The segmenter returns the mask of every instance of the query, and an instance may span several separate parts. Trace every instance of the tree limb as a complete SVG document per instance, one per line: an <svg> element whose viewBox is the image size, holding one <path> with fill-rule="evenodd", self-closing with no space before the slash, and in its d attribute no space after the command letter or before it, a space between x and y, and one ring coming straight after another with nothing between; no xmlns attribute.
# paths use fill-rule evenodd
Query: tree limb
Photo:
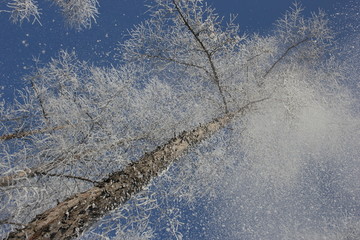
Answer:
<svg viewBox="0 0 360 240"><path fill-rule="evenodd" d="M7 134L0 136L0 140L9 140L17 138L22 138L33 135L38 134L46 133L49 132L66 128L68 126L66 125L62 125L64 126L47 127L40 129L32 130L28 131L24 131L13 133Z"/></svg>
<svg viewBox="0 0 360 240"><path fill-rule="evenodd" d="M306 38L294 44L287 48L287 50L278 58L266 72L263 76L263 78L266 78L267 76L275 67L289 52L291 50L294 48L295 48L303 43L309 41L310 39L308 38Z"/></svg>
<svg viewBox="0 0 360 240"><path fill-rule="evenodd" d="M176 2L176 0L172 0L176 10L178 13L181 19L184 23L195 39L199 44L201 48L206 55L212 71L212 75L213 79L216 84L221 95L225 110L225 113L228 113L228 108L226 99L221 86L220 85L220 81L214 62L213 62L211 53L205 46L203 42L199 37L199 36L190 25L190 24L182 12L180 8Z"/></svg>
<svg viewBox="0 0 360 240"><path fill-rule="evenodd" d="M5 122L18 121L24 119L29 118L29 116L19 116L21 117L9 118L0 119L0 122Z"/></svg>
<svg viewBox="0 0 360 240"><path fill-rule="evenodd" d="M98 184L99 182L91 180L90 179L78 176L69 175L65 174L54 174L43 172L45 173L40 172L36 172L37 175L41 175L53 177L63 177L73 179L89 182L94 184Z"/></svg>
<svg viewBox="0 0 360 240"><path fill-rule="evenodd" d="M34 177L38 175L51 175L55 176L57 174L49 174L49 170L50 171L63 164L68 161L67 156L62 156L51 162L35 167L21 170L9 175L0 177L0 187L7 187L12 186L25 179ZM128 142L140 140L145 138L147 134L129 139L125 139L119 140L104 149L110 149L114 147L128 143ZM100 150L96 149L97 150L91 150L84 152L78 153L73 155L73 158L79 159L84 157L88 154L92 153Z"/></svg>
<svg viewBox="0 0 360 240"><path fill-rule="evenodd" d="M26 225L18 223L17 223L5 220L0 220L0 224L17 225L15 226L23 227Z"/></svg>
<svg viewBox="0 0 360 240"><path fill-rule="evenodd" d="M143 56L147 58L155 58L164 61L172 62L178 64L186 66L191 67L197 68L203 70L207 75L211 76L211 74L209 72L205 67L190 63L184 61L180 61L173 58L160 56L161 55L157 55L141 54Z"/></svg>
<svg viewBox="0 0 360 240"><path fill-rule="evenodd" d="M44 107L44 102L38 90L34 81L34 79L39 77L40 76L35 76L30 78L30 82L32 87L39 102L42 112L44 118L47 122L49 120L48 115Z"/></svg>

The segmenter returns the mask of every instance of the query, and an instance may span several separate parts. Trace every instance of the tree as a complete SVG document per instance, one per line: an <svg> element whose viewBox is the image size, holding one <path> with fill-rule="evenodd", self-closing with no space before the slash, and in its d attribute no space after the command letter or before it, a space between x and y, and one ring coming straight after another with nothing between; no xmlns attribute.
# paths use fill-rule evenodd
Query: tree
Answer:
<svg viewBox="0 0 360 240"><path fill-rule="evenodd" d="M357 101L341 82L343 78L343 70L331 53L333 37L323 12L306 19L301 16L301 7L297 5L278 22L273 36L240 36L237 25L231 21L225 27L219 16L201 0L156 0L151 10L151 18L138 26L131 33L131 37L119 47L120 65L112 68L100 68L79 60L74 53L63 51L49 63L39 67L33 75L27 77L29 87L22 91L21 99L12 106L1 105L2 175L0 179L2 208L0 214L5 239L69 239L79 236L95 222L102 221L105 229L117 218L116 228L108 230L94 230L87 237L104 238L114 235L126 239L150 238L154 230L163 226L151 225L150 212L157 212L159 221L168 222L164 228L177 239L181 239L179 215L175 207L163 212L160 202L184 201L190 204L203 197L217 198L226 193L229 197L232 186L227 177L236 176L236 184L250 186L250 190L244 187L244 205L251 206L247 201L257 194L262 198L275 199L291 193L295 182L312 174L312 167L321 170L316 183L324 189L321 178L332 177L331 172L339 162L322 159L324 153L335 153L330 148L337 146L337 154L326 157L352 162L353 170L359 167L354 159L359 156L358 114L352 112L352 105ZM347 176L342 181L349 189L342 195L357 196L350 184L357 176L346 170ZM351 227L360 220L351 212L346 218ZM284 228L290 236L292 229ZM110 212L116 217L106 218ZM328 197L319 196L321 202ZM259 207L269 207L262 203Z"/></svg>

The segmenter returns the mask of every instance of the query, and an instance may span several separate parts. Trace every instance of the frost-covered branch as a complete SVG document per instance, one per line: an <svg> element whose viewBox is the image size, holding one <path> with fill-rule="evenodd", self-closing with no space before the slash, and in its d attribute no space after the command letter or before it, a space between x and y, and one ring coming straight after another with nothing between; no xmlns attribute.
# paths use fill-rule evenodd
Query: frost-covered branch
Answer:
<svg viewBox="0 0 360 240"><path fill-rule="evenodd" d="M40 23L40 12L37 5L37 2L33 0L12 0L12 1L8 3L8 7L12 10L7 11L11 13L10 19L15 23L20 23L20 24L25 20L30 21L31 17L32 18L34 23L35 21Z"/></svg>
<svg viewBox="0 0 360 240"><path fill-rule="evenodd" d="M20 227L24 227L26 225L22 224L13 222L5 220L0 220L0 224L4 224L13 225Z"/></svg>
<svg viewBox="0 0 360 240"><path fill-rule="evenodd" d="M56 127L51 127L39 129L27 131L23 131L14 133L7 134L0 136L0 140L9 140L17 138L19 139L30 136L38 134L48 133L49 132L59 130L65 128L69 126L54 126Z"/></svg>
<svg viewBox="0 0 360 240"><path fill-rule="evenodd" d="M324 12L321 11L317 14L313 14L311 18L305 19L302 15L303 8L298 3L294 3L293 8L288 12L277 22L277 27L276 32L283 43L285 47L284 51L266 71L262 78L266 78L280 62L284 60L295 48L298 48L298 52L294 54L299 56L299 60L304 58L309 62L313 59L319 58L324 53L324 49L329 45L333 38L333 35L327 26L328 22ZM302 47L303 45L307 45L306 47Z"/></svg>
<svg viewBox="0 0 360 240"><path fill-rule="evenodd" d="M14 173L3 176L0 176L0 187L7 187L15 185L20 182L24 181L27 179L35 177L39 175L54 176L68 176L61 174L54 174L48 173L52 170L56 168L65 164L70 161L70 157L66 154L63 156L61 156L49 163L44 164L34 167L21 170L18 170ZM133 141L138 141L146 137L145 135L140 137L124 140L119 140L109 146L104 147L103 149L89 150L84 152L78 153L73 154L72 159L84 159L88 156L96 152L108 150L123 145L128 144ZM28 135L30 135L39 133L40 132L33 133ZM82 177L77 177L73 176L73 178L80 178ZM56 130L55 128L51 130ZM21 136L16 136L20 138ZM48 131L43 131L46 132Z"/></svg>
<svg viewBox="0 0 360 240"><path fill-rule="evenodd" d="M214 81L217 86L221 96L224 106L226 114L228 112L228 108L226 99L222 88L220 84L220 80L218 74L218 72L216 68L213 60L212 55L203 42L199 37L200 33L195 33L194 29L193 29L188 20L180 8L176 0L172 0L176 10L178 13L183 22L188 29L199 44L204 53L205 53L211 68L213 81Z"/></svg>
<svg viewBox="0 0 360 240"><path fill-rule="evenodd" d="M295 48L303 43L304 43L310 40L309 38L306 38L302 40L287 48L285 52L277 59L265 73L263 76L263 78L266 78L269 73L273 70L278 63L284 59L293 48Z"/></svg>
<svg viewBox="0 0 360 240"><path fill-rule="evenodd" d="M64 0L53 0L55 4L60 7L66 21L69 26L74 29L79 30L86 28L91 28L92 22L96 23L96 19L99 13L98 10L98 6L99 4L97 0L70 0L72 1Z"/></svg>
<svg viewBox="0 0 360 240"><path fill-rule="evenodd" d="M123 44L124 50L123 58L132 61L142 59L147 59L156 64L156 62L168 65L175 64L183 65L187 67L193 67L200 71L198 75L204 74L203 78L213 83L218 90L225 112L228 112L229 108L226 99L226 94L222 86L222 79L221 72L216 65L219 57L236 48L243 37L239 37L238 26L232 23L232 18L227 27L223 27L221 19L215 14L213 9L209 7L201 1L177 1L169 0L167 1L157 1L156 7L152 10L152 19L140 25L130 33L133 38ZM170 27L173 23L177 28Z"/></svg>
<svg viewBox="0 0 360 240"><path fill-rule="evenodd" d="M98 15L98 6L99 4L97 0L53 0L54 4L56 4L60 8L69 27L79 30L86 28L90 28L93 22L95 22ZM37 1L33 0L11 0L7 5L10 10L1 10L0 12L10 13L10 18L12 22L21 24L25 20L30 21L33 17L33 23L36 22L40 23L40 10Z"/></svg>
<svg viewBox="0 0 360 240"><path fill-rule="evenodd" d="M48 114L45 109L44 106L44 102L41 95L40 94L38 90L34 81L34 78L36 78L36 76L30 78L31 87L33 88L34 92L36 95L40 105L42 112L42 114L45 120L48 120Z"/></svg>
<svg viewBox="0 0 360 240"><path fill-rule="evenodd" d="M91 179L86 178L78 176L76 176L65 174L54 174L42 172L36 172L36 175L41 175L53 177L59 177L63 178L62 177L66 178L79 180L92 183L94 184L98 184L99 182L91 180Z"/></svg>

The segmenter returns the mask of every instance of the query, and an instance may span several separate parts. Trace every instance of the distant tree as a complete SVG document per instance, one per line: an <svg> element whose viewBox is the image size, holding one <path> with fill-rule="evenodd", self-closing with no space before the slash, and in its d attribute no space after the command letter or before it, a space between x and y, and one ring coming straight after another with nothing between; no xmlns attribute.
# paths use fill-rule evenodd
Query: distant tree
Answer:
<svg viewBox="0 0 360 240"><path fill-rule="evenodd" d="M0 218L4 239L68 239L78 237L96 222L100 229L93 229L86 233L86 238L103 239L116 235L122 239L147 239L153 236L154 231L149 214L158 210L158 221L165 221L167 225L156 227L165 229L176 239L182 239L178 209L169 207L166 211L160 203L174 199L191 203L202 197L215 197L220 189L225 188L224 177L240 164L244 178L256 175L257 185L263 180L268 184L280 181L284 185L297 176L293 154L288 165L277 162L282 159L279 150L287 150L297 141L306 146L304 156L312 155L312 144L328 140L322 129L330 117L332 130L358 135L356 128L359 119L350 113L354 99L339 82L342 78L341 69L329 53L333 37L322 12L306 19L301 16L302 9L297 5L278 21L273 35L263 37L258 35L241 36L232 20L225 26L220 17L201 0L156 0L152 6L150 19L136 27L131 33L131 37L118 48L122 63L115 67L100 68L77 59L75 54L63 51L48 64L38 67L36 72L27 78L29 87L20 92L20 99L11 106L3 104L1 110L1 137ZM340 126L338 119L340 115L346 118L349 124ZM318 128L306 124L309 119L315 124L324 119ZM283 136L291 136L291 140L282 145ZM346 150L357 151L350 143ZM345 135L342 143L349 143ZM271 174L265 169L274 168ZM60 1L69 4L74 1Z"/></svg>
<svg viewBox="0 0 360 240"><path fill-rule="evenodd" d="M53 0L54 4L60 8L68 26L77 30L80 30L84 28L90 28L93 21L95 21L98 14L98 0ZM0 12L6 12L10 13L10 18L12 22L21 24L24 20L31 21L40 23L40 15L41 13L36 0L12 0L7 3L8 10L1 10Z"/></svg>

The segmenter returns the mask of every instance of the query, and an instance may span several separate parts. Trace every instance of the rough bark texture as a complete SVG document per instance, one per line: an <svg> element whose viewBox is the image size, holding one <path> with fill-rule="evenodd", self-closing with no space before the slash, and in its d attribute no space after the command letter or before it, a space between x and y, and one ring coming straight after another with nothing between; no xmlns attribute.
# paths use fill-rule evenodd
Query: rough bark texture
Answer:
<svg viewBox="0 0 360 240"><path fill-rule="evenodd" d="M115 172L94 187L84 192L76 194L43 213L38 215L24 228L10 233L6 239L27 239L31 240L38 239L71 239L77 237L93 223L97 219L124 203L137 193L147 186L152 179L160 174L170 166L178 157L189 149L189 147L203 140L224 126L233 118L236 113L229 113L212 121L204 126L200 126L190 131L185 131L165 144L150 153L146 154L137 161L129 165L121 171ZM246 109L246 105L241 111Z"/></svg>

